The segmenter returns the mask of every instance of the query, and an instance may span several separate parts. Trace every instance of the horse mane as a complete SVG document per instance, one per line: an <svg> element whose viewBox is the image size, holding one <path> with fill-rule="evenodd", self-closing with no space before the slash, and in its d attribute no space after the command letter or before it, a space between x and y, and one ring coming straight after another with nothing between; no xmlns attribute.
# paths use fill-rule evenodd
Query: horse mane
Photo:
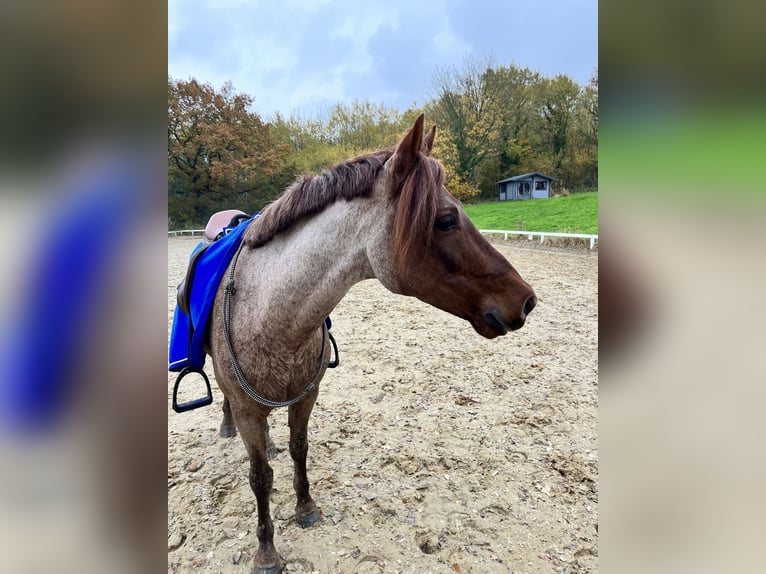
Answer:
<svg viewBox="0 0 766 574"><path fill-rule="evenodd" d="M244 241L249 247L256 248L265 244L303 218L321 211L326 207L339 199L349 200L370 195L376 178L386 161L393 155L395 148L391 147L358 156L350 160L339 163L315 176L307 175L299 176L285 191L281 196L264 208L262 215L249 226L244 235Z"/></svg>
<svg viewBox="0 0 766 574"><path fill-rule="evenodd" d="M424 247L430 247L437 210L437 191L444 187L445 173L441 164L435 159L422 155L399 189L390 189L389 192L396 203L394 215L391 242L392 257L399 266L405 267L417 262Z"/></svg>
<svg viewBox="0 0 766 574"><path fill-rule="evenodd" d="M389 147L342 162L314 176L304 175L297 178L280 197L264 208L262 215L250 224L244 235L244 241L251 249L262 246L303 218L321 211L326 207L339 199L349 200L370 195L379 172L396 151L395 147ZM402 183L388 190L390 200L394 209L390 247L393 259L398 265L409 265L415 262L423 248L430 246L437 209L437 191L443 187L445 179L444 169L438 161L422 153L418 161Z"/></svg>

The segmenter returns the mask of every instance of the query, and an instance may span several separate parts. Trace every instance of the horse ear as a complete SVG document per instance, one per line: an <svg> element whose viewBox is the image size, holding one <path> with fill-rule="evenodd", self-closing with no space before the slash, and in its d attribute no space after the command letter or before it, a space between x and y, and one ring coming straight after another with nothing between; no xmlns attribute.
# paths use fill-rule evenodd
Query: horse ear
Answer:
<svg viewBox="0 0 766 574"><path fill-rule="evenodd" d="M436 125L433 125L424 139L423 148L423 152L426 156L430 156L433 148L436 132Z"/></svg>
<svg viewBox="0 0 766 574"><path fill-rule="evenodd" d="M423 147L424 115L421 113L417 118L411 129L402 139L397 146L392 161L392 169L391 173L393 177L391 190L395 192L399 190L400 186L414 168L420 157L421 151Z"/></svg>

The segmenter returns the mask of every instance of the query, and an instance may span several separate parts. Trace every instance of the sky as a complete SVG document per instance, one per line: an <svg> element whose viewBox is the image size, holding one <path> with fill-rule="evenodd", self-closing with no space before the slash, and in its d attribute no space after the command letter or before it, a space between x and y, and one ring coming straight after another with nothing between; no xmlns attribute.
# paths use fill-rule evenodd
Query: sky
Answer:
<svg viewBox="0 0 766 574"><path fill-rule="evenodd" d="M467 59L480 63L489 59L495 67L512 65L527 67L546 76L565 74L583 86L598 67L598 0L168 0L168 73L173 79L187 80L192 77L217 88L230 81L237 92L243 92L255 98L252 109L267 120L277 111L285 116L316 117L336 103L351 104L355 99L404 110L413 105L420 105L433 96L434 73L447 68L462 69Z"/></svg>

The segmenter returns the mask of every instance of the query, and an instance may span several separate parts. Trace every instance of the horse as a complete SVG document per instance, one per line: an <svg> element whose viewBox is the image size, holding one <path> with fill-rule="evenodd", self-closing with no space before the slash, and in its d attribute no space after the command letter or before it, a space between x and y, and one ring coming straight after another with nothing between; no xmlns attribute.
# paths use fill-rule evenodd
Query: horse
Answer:
<svg viewBox="0 0 766 574"><path fill-rule="evenodd" d="M521 328L537 301L533 290L512 266L478 231L455 198L446 190L443 165L431 156L437 127L425 133L422 113L397 145L354 157L312 176L301 176L247 226L240 249L231 261L213 302L212 318L207 348L218 384L224 396L221 436L241 436L250 459L249 483L257 501L257 551L254 557L254 573L267 574L282 572L282 560L274 544L274 531L268 503L274 475L269 460L275 452L266 418L275 407L288 406L289 452L294 464L295 517L304 529L321 522L322 514L311 495L307 476L308 422L318 394L319 385L331 357L326 318L354 284L373 277L392 293L414 297L469 322L479 335L491 339Z"/></svg>

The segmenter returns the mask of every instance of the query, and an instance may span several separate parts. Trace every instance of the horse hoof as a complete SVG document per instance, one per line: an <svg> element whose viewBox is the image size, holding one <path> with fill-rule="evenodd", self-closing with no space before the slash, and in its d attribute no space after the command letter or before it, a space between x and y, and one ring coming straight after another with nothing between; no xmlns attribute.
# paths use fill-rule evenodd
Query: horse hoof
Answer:
<svg viewBox="0 0 766 574"><path fill-rule="evenodd" d="M280 574L284 571L281 565L273 565L266 567L254 567L253 574Z"/></svg>
<svg viewBox="0 0 766 574"><path fill-rule="evenodd" d="M306 514L302 515L296 515L296 519L299 525L303 528L309 528L324 520L320 510L317 508L312 511Z"/></svg>
<svg viewBox="0 0 766 574"><path fill-rule="evenodd" d="M220 428L220 436L224 438L229 438L236 437L237 434L236 427L232 425L230 426L223 426L223 424Z"/></svg>
<svg viewBox="0 0 766 574"><path fill-rule="evenodd" d="M279 454L279 450L274 446L275 447L269 447L267 450L267 458L268 460L272 460L276 458Z"/></svg>

